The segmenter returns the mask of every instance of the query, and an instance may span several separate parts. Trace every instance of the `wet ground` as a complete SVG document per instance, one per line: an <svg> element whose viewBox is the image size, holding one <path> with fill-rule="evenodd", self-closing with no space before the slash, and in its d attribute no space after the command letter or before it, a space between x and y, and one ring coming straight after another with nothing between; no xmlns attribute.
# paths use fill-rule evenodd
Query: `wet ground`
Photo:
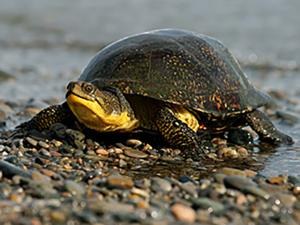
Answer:
<svg viewBox="0 0 300 225"><path fill-rule="evenodd" d="M16 125L32 116L40 109L63 100L66 84L71 80L77 79L82 69L96 52L108 43L130 34L163 27L174 27L188 29L213 36L221 40L238 58L252 83L272 96L278 106L264 109L279 129L292 136L295 142L294 146L283 146L275 147L259 145L249 152L250 162L244 163L234 161L208 163L206 169L211 172L216 164L244 169L251 169L263 176L277 176L278 174L300 176L300 35L298 11L300 4L297 0L282 1L274 0L245 2L234 0L225 4L222 0L208 2L200 1L145 1L147 0L131 1L114 0L105 2L101 1L71 1L52 1L40 0L20 1L14 0L8 1L0 0L0 132L11 129ZM152 175L168 176L170 170L178 172L170 175L176 179L186 174L199 180L199 166L186 167L186 163L181 167L176 164L175 168L163 160L162 164L154 166L150 163L137 162L137 169L130 173L120 172L135 177L146 177L150 179ZM30 157L38 158L38 164L43 164L43 157L37 156L33 149L43 148L41 155L50 153L59 158L58 165L64 165L60 160L64 150L47 148L36 145L29 145L25 139L25 147L19 151L1 139L0 147L1 159L8 157L3 153L8 151L4 146L8 145L13 155L25 154L26 158L17 163L21 168L37 169L41 171L38 166L29 164ZM81 191L87 186L78 187L74 184L57 183L58 189L77 188ZM144 189L136 180L128 188L131 192L134 187ZM53 213L53 218L65 222L63 215ZM96 184L97 188L111 184L105 178L101 184ZM29 185L24 189L27 194L36 189ZM151 170L144 170L139 167L145 163ZM65 175L69 180L78 175ZM52 167L50 162L48 169L57 172ZM104 151L95 152L98 154L108 154ZM113 151L108 155L122 154ZM76 155L72 155L72 160L77 160ZM77 169L76 165L71 164L72 169ZM28 182L34 185L37 180ZM8 159L12 164L15 159ZM164 189L168 183L159 188ZM78 179L83 180L81 173ZM7 192L14 194L13 189ZM47 176L51 176L46 172L42 171ZM298 191L293 194L298 197ZM297 180L293 187L298 185ZM286 180L281 184L287 184ZM22 207L28 207L25 203ZM99 166L104 170L107 168ZM63 191L59 194L64 195Z"/></svg>

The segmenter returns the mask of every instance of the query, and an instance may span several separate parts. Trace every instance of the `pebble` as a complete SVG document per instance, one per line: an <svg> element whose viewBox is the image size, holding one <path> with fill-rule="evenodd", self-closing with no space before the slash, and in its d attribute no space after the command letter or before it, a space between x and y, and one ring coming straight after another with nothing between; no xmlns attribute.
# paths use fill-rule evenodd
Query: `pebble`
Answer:
<svg viewBox="0 0 300 225"><path fill-rule="evenodd" d="M85 191L84 186L79 183L75 182L71 180L66 180L65 182L65 186L66 190L72 194L73 196L78 197L82 197L85 193Z"/></svg>
<svg viewBox="0 0 300 225"><path fill-rule="evenodd" d="M297 200L297 199L294 195L290 194L282 193L277 193L273 195L273 197L278 199L285 207L292 208L294 204Z"/></svg>
<svg viewBox="0 0 300 225"><path fill-rule="evenodd" d="M238 194L236 197L236 204L238 205L242 205L246 203L247 203L248 200L247 199L245 195L243 194Z"/></svg>
<svg viewBox="0 0 300 225"><path fill-rule="evenodd" d="M53 210L50 214L50 219L53 223L57 223L60 224L65 222L66 220L66 216L65 212L60 211L56 210L54 212Z"/></svg>
<svg viewBox="0 0 300 225"><path fill-rule="evenodd" d="M49 148L49 144L47 144L47 143L43 141L39 141L38 144L40 147L47 149Z"/></svg>
<svg viewBox="0 0 300 225"><path fill-rule="evenodd" d="M225 167L218 169L217 172L222 174L229 175L229 176L232 175L245 176L247 175L246 172L239 169L227 167Z"/></svg>
<svg viewBox="0 0 300 225"><path fill-rule="evenodd" d="M192 202L194 208L199 209L205 209L209 211L211 213L217 214L221 214L225 209L224 205L223 204L210 199L211 198L201 197L199 198L191 198L191 202Z"/></svg>
<svg viewBox="0 0 300 225"><path fill-rule="evenodd" d="M196 214L194 210L190 207L179 203L175 203L171 208L171 211L177 220L181 221L185 223L194 223L196 218Z"/></svg>
<svg viewBox="0 0 300 225"><path fill-rule="evenodd" d="M113 200L106 202L102 202L95 199L93 199L89 201L89 208L93 210L94 212L99 213L113 213L117 212L126 214L135 212L134 211L134 209L133 205L120 202L113 201Z"/></svg>
<svg viewBox="0 0 300 225"><path fill-rule="evenodd" d="M126 141L126 145L130 146L131 147L136 148L142 145L144 143L139 140L135 139L129 139Z"/></svg>
<svg viewBox="0 0 300 225"><path fill-rule="evenodd" d="M287 182L288 178L287 176L273 176L275 177L270 177L266 180L271 184L275 184L279 185L283 184Z"/></svg>
<svg viewBox="0 0 300 225"><path fill-rule="evenodd" d="M109 154L109 153L106 149L102 148L97 148L99 149L96 149L95 153L96 151L96 153L101 155L104 156L108 156Z"/></svg>
<svg viewBox="0 0 300 225"><path fill-rule="evenodd" d="M254 195L262 198L268 200L270 197L269 193L258 187L254 186L248 186L243 189L241 190L245 193L252 194Z"/></svg>
<svg viewBox="0 0 300 225"><path fill-rule="evenodd" d="M6 161L2 160L0 160L0 171L2 171L2 175L5 177L10 178L16 175L23 177L29 177L31 176L29 172L26 171L21 169L18 167Z"/></svg>
<svg viewBox="0 0 300 225"><path fill-rule="evenodd" d="M160 192L168 192L172 190L172 186L170 182L166 180L159 177L154 177L152 178L151 179L151 188L153 191Z"/></svg>
<svg viewBox="0 0 300 225"><path fill-rule="evenodd" d="M293 189L293 194L298 195L300 195L300 186L295 186Z"/></svg>
<svg viewBox="0 0 300 225"><path fill-rule="evenodd" d="M240 147L237 148L237 152L240 157L244 158L248 156L249 154L247 149L243 147L238 146Z"/></svg>
<svg viewBox="0 0 300 225"><path fill-rule="evenodd" d="M37 146L38 143L39 142L30 137L26 137L25 140L30 144L33 146Z"/></svg>
<svg viewBox="0 0 300 225"><path fill-rule="evenodd" d="M124 154L127 156L134 158L139 158L143 159L148 157L148 154L145 153L141 151L134 149L130 148L126 148L125 150L124 148Z"/></svg>
<svg viewBox="0 0 300 225"><path fill-rule="evenodd" d="M50 152L43 148L39 150L42 155L46 156L51 157L51 156Z"/></svg>
<svg viewBox="0 0 300 225"><path fill-rule="evenodd" d="M132 188L134 184L132 178L128 176L115 175L111 175L107 177L107 182L109 187L113 188L126 189L130 189Z"/></svg>
<svg viewBox="0 0 300 225"><path fill-rule="evenodd" d="M224 178L224 182L225 186L231 188L235 188L239 190L242 190L246 188L247 187L252 186L256 186L256 184L251 180L243 176L233 175L232 175Z"/></svg>

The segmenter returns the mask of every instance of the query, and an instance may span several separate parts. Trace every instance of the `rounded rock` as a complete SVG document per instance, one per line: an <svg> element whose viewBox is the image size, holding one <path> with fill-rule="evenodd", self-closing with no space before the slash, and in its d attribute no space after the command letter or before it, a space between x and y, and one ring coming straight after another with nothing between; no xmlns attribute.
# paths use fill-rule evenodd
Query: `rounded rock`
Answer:
<svg viewBox="0 0 300 225"><path fill-rule="evenodd" d="M114 188L127 189L131 189L134 185L132 178L127 176L115 175L111 175L107 177L107 183L109 187Z"/></svg>
<svg viewBox="0 0 300 225"><path fill-rule="evenodd" d="M137 139L129 139L126 141L126 145L133 147L140 147L138 146L142 145L143 142Z"/></svg>
<svg viewBox="0 0 300 225"><path fill-rule="evenodd" d="M136 158L138 158L143 159L148 157L148 154L145 153L141 151L135 149L129 148L125 148L124 150L124 154L129 157Z"/></svg>
<svg viewBox="0 0 300 225"><path fill-rule="evenodd" d="M194 210L190 207L179 203L176 203L171 207L171 211L177 220L181 221L185 223L194 223L196 218L196 214Z"/></svg>

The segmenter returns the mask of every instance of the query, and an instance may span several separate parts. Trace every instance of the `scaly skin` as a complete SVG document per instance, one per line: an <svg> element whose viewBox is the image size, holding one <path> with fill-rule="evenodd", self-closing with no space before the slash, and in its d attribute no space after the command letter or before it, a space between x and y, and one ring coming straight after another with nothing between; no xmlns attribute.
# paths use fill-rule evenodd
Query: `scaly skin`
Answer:
<svg viewBox="0 0 300 225"><path fill-rule="evenodd" d="M200 140L196 132L195 132L186 124L180 120L175 117L174 114L170 108L163 107L159 110L155 119L155 123L157 126L158 130L165 140L167 140L170 145L174 147L178 148L182 150L182 155L187 158L191 158L195 159L204 158L205 154L204 151L205 147L200 144Z"/></svg>
<svg viewBox="0 0 300 225"><path fill-rule="evenodd" d="M63 123L65 124L75 119L66 102L62 103L64 104L58 105L53 105L46 108L41 111L30 120L21 124L16 129L22 132L26 132L31 130L34 129L41 131L47 129L49 129L53 124L58 123Z"/></svg>
<svg viewBox="0 0 300 225"><path fill-rule="evenodd" d="M267 115L262 112L258 110L255 110L255 111L245 114L245 117L246 121L251 127L259 136L260 139L269 142L276 144L282 144L280 143L286 144L288 145L293 144L293 139L289 136L281 132L277 129L276 128L267 116Z"/></svg>

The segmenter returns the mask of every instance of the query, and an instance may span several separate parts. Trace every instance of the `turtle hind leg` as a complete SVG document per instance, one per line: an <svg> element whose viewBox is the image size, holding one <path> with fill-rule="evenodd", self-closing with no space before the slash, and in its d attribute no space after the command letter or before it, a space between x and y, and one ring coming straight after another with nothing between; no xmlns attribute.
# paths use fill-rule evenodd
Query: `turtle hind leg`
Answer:
<svg viewBox="0 0 300 225"><path fill-rule="evenodd" d="M197 133L192 130L188 125L175 117L171 109L166 107L159 110L156 117L155 122L158 129L161 134L168 143L172 146L183 150L182 153L185 158L191 158L195 159L204 158L205 154L204 150L206 149L201 145Z"/></svg>
<svg viewBox="0 0 300 225"><path fill-rule="evenodd" d="M33 129L41 131L42 130L50 128L52 124L59 123L66 123L73 118L73 115L70 110L66 102L62 103L64 104L58 105L53 105L46 108L41 111L30 120L21 124L16 127L17 131L26 132L27 132Z"/></svg>
<svg viewBox="0 0 300 225"><path fill-rule="evenodd" d="M293 139L289 136L283 133L278 130L277 129L267 116L267 115L262 112L258 110L246 114L245 117L247 122L255 132L259 135L260 139L276 144L286 144L290 145L293 144Z"/></svg>

